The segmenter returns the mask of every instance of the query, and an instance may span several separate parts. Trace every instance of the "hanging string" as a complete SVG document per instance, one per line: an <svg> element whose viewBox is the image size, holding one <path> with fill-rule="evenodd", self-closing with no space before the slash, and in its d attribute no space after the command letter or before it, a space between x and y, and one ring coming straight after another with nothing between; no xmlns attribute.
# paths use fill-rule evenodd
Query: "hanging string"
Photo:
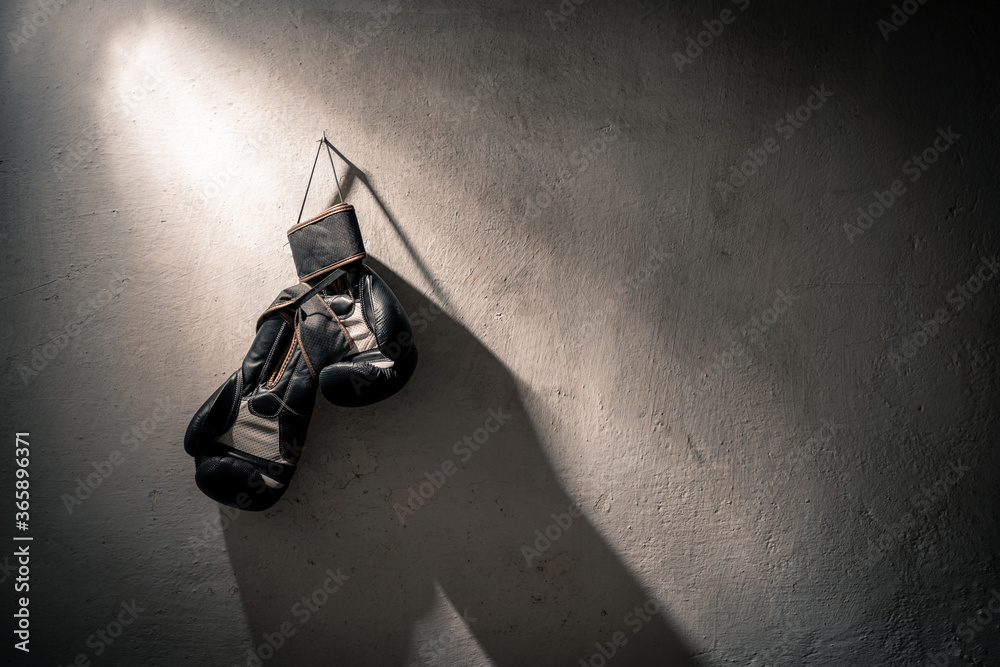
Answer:
<svg viewBox="0 0 1000 667"><path fill-rule="evenodd" d="M312 168L300 211L296 225L299 224L304 211L304 207L306 202L318 159L323 143L325 140L325 132L324 135L324 139L320 141L318 146L317 151ZM339 189L339 183L338 185L338 191Z"/></svg>

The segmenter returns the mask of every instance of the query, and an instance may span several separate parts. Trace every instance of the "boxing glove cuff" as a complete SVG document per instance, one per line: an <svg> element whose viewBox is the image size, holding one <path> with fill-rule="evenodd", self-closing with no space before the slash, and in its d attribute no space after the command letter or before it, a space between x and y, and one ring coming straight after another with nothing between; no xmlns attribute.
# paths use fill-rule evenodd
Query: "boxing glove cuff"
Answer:
<svg viewBox="0 0 1000 667"><path fill-rule="evenodd" d="M288 232L288 239L299 279L304 283L321 277L341 266L365 257L365 250L356 214L353 206L341 203L331 207L311 219L295 225Z"/></svg>

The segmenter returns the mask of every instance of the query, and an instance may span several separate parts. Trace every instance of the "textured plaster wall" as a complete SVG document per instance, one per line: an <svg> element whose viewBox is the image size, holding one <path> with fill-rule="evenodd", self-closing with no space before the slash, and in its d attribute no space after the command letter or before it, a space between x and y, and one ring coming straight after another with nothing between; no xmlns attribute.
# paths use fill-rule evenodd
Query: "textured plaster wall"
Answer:
<svg viewBox="0 0 1000 667"><path fill-rule="evenodd" d="M997 566L997 295L1000 283L981 262L997 254L996 7L987 2L911 2L892 28L892 3L774 2L345 2L21 0L4 3L0 158L2 422L10 447L0 465L5 535L12 535L13 433L31 432L31 653L17 664L378 665L868 665L997 664L1000 570ZM317 138L325 131L338 149L341 182L359 213L369 252L414 319L422 361L402 393L370 409L336 409L319 400L301 469L282 503L264 514L225 513L197 490L181 438L192 413L240 362L260 311L295 278L283 233L295 221ZM1 550L4 653L12 653L13 545ZM334 200L329 165L321 161L306 216ZM908 161L936 143L944 149L925 170ZM483 439L490 411L505 415L500 429ZM862 206L879 216L854 230ZM467 437L480 449L453 448Z"/></svg>

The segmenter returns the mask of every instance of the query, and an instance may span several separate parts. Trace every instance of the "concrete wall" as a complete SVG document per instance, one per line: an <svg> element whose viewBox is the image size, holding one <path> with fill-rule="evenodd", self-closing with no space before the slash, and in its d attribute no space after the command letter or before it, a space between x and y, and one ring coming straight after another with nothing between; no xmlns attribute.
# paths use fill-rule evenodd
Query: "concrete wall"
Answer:
<svg viewBox="0 0 1000 667"><path fill-rule="evenodd" d="M990 2L910 2L892 27L892 3L721 2L346 2L21 0L4 3L0 170L4 429L30 433L31 655L19 664L220 665L267 665L862 665L995 664L998 643L997 490L997 254L996 10ZM227 514L198 491L181 440L190 415L240 362L259 312L295 278L283 232L295 221L316 143L324 129L340 152L338 167L374 260L415 320L422 361L406 390L371 409L335 409L320 399L299 473L282 503L264 514ZM4 652L11 652L15 542L3 550ZM476 451L458 456L452 446L485 426L491 410L506 416ZM334 200L329 165L321 161L306 216ZM426 484L451 460L456 470L433 495ZM0 482L9 503L15 465L9 450ZM431 497L407 513L394 509L422 487ZM910 161L928 148L926 170ZM859 206L876 214L858 226Z"/></svg>

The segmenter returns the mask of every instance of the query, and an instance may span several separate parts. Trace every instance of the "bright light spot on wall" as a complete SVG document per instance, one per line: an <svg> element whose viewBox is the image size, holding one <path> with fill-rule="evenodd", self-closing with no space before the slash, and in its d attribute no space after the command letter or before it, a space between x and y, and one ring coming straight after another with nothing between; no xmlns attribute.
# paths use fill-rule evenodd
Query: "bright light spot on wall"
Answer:
<svg viewBox="0 0 1000 667"><path fill-rule="evenodd" d="M228 140L224 132L225 118L217 108L227 100L225 86L211 80L212 73L209 67L192 62L192 58L167 48L165 36L159 31L148 30L134 41L134 46L122 40L111 45L113 54L115 95L127 120L133 124L143 143L148 145L154 160L166 155L180 174L194 185L211 182L212 177L239 157L233 141Z"/></svg>
<svg viewBox="0 0 1000 667"><path fill-rule="evenodd" d="M273 249L281 262L287 261L284 231L295 222L290 212L300 195L288 188L289 165L281 163L282 146L309 145L297 135L309 131L298 119L304 111L286 101L294 98L273 81L261 81L259 69L247 66L247 55L238 47L220 38L214 25L188 25L147 8L130 21L123 21L106 47L103 76L102 117L108 128L103 149L126 156L145 156L145 164L117 170L114 177L121 188L149 190L162 202L161 193L170 192L176 211L185 213L185 224L162 231L186 246L193 238L213 247L212 255L202 260L222 272L230 270L226 257L240 251ZM309 165L301 166L304 180Z"/></svg>

